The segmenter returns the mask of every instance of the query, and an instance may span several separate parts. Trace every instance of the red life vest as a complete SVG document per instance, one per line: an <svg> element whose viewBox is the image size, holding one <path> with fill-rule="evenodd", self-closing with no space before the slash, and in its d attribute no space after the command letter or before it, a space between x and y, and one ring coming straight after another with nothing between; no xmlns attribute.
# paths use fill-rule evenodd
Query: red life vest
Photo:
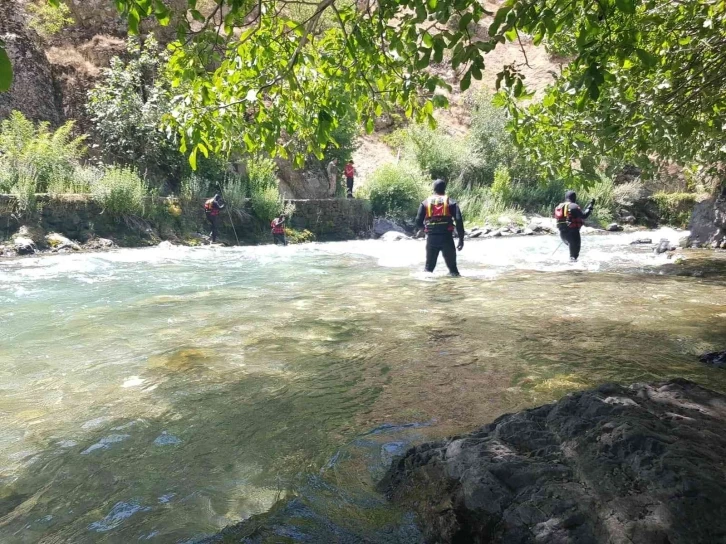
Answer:
<svg viewBox="0 0 726 544"><path fill-rule="evenodd" d="M284 234L284 222L278 222L278 219L274 219L271 223L272 231L273 234Z"/></svg>
<svg viewBox="0 0 726 544"><path fill-rule="evenodd" d="M583 225L583 221L581 217L573 218L572 215L569 202L565 202L560 204L555 208L554 215L558 226L566 226L570 228L581 228Z"/></svg>
<svg viewBox="0 0 726 544"><path fill-rule="evenodd" d="M212 216L218 216L220 211L213 198L206 200L204 205L205 213Z"/></svg>
<svg viewBox="0 0 726 544"><path fill-rule="evenodd" d="M354 166L350 164L346 164L344 171L346 177L349 178L353 178L355 173Z"/></svg>
<svg viewBox="0 0 726 544"><path fill-rule="evenodd" d="M443 230L453 232L454 226L453 217L450 210L449 197L445 195L433 195L427 199L424 203L426 211L425 222L425 231L429 232L433 229L439 231Z"/></svg>

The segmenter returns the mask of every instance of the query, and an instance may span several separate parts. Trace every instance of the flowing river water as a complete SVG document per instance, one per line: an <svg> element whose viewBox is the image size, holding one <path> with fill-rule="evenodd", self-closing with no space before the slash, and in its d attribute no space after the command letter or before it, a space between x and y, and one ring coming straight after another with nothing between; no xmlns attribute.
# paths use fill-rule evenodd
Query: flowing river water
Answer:
<svg viewBox="0 0 726 544"><path fill-rule="evenodd" d="M584 236L582 262L571 266L556 236L469 241L460 256L461 278L422 274L423 242L364 241L281 247L205 248L155 248L13 260L0 263L0 543L194 542L271 507L282 497L298 497L275 508L277 523L269 542L359 542L417 542L421 539L409 514L388 507L373 486L393 457L415 442L466 432L505 413L557 399L565 393L609 381L628 383L680 376L726 392L726 372L705 367L696 359L700 352L724 347L726 339L726 293L724 276L682 277L672 274L680 266L628 242L637 237L679 237L677 232Z"/></svg>

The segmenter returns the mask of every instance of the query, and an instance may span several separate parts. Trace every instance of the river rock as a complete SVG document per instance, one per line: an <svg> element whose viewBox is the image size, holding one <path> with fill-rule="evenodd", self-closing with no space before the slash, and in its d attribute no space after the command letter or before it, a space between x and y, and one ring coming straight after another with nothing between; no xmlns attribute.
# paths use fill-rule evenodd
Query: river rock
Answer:
<svg viewBox="0 0 726 544"><path fill-rule="evenodd" d="M399 225L393 221L387 218L375 218L373 224L373 233L375 237L379 237L390 231L397 232L405 234L405 230Z"/></svg>
<svg viewBox="0 0 726 544"><path fill-rule="evenodd" d="M632 225L634 225L636 222L637 221L635 216L632 215L628 215L624 217L621 220L627 224Z"/></svg>
<svg viewBox="0 0 726 544"><path fill-rule="evenodd" d="M619 224L615 223L610 223L606 228L607 231L614 232L622 231L623 229Z"/></svg>
<svg viewBox="0 0 726 544"><path fill-rule="evenodd" d="M84 244L82 248L89 250L101 250L115 248L116 244L112 240L104 238L93 238Z"/></svg>
<svg viewBox="0 0 726 544"><path fill-rule="evenodd" d="M476 231L472 231L469 235L470 238L478 238L485 234L485 232L477 229Z"/></svg>
<svg viewBox="0 0 726 544"><path fill-rule="evenodd" d="M534 231L533 230L529 228L525 228L522 233L523 234L526 236L534 235Z"/></svg>
<svg viewBox="0 0 726 544"><path fill-rule="evenodd" d="M16 236L14 239L14 248L18 255L27 255L35 253L37 249L36 245L33 240L27 237L21 236Z"/></svg>
<svg viewBox="0 0 726 544"><path fill-rule="evenodd" d="M706 353L700 356L699 359L700 361L710 365L720 368L726 368L726 351L719 352Z"/></svg>
<svg viewBox="0 0 726 544"><path fill-rule="evenodd" d="M640 238L630 242L630 245L648 244L652 244L653 243L652 239L648 238Z"/></svg>
<svg viewBox="0 0 726 544"><path fill-rule="evenodd" d="M410 237L400 232L392 231L388 231L379 238L384 241L397 241L410 239Z"/></svg>
<svg viewBox="0 0 726 544"><path fill-rule="evenodd" d="M667 239L664 238L659 241L658 246L654 250L654 254L660 254L664 253L668 251L673 251L677 248Z"/></svg>
<svg viewBox="0 0 726 544"><path fill-rule="evenodd" d="M568 395L558 402L501 417L473 433L414 447L394 463L380 486L397 505L415 510L428 542L447 543L456 542L514 544L607 543L611 544L692 543L721 542L726 534L726 516L722 515L726 497L726 396L679 379L664 383L623 386L612 384Z"/></svg>
<svg viewBox="0 0 726 544"><path fill-rule="evenodd" d="M60 234L56 233L51 233L45 236L45 240L48 246L53 249L57 251L68 249L75 251L81 250L81 246L77 243Z"/></svg>

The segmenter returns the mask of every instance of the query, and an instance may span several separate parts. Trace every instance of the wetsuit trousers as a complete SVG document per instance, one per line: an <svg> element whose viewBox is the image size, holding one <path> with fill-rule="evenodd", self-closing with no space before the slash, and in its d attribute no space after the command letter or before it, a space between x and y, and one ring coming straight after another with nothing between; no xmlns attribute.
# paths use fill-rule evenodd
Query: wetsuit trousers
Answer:
<svg viewBox="0 0 726 544"><path fill-rule="evenodd" d="M212 243L216 243L218 235L218 216L216 215L207 214L207 219L211 226L212 231L211 232Z"/></svg>
<svg viewBox="0 0 726 544"><path fill-rule="evenodd" d="M560 229L560 236L562 240L569 248L570 256L571 260L577 260L579 257L581 246L581 240L580 229L565 227Z"/></svg>
<svg viewBox="0 0 726 544"><path fill-rule="evenodd" d="M279 234L273 233L273 238L275 245L282 244L280 245L286 246L287 244L285 234Z"/></svg>
<svg viewBox="0 0 726 544"><path fill-rule="evenodd" d="M426 248L426 260L425 271L429 272L433 272L437 263L439 253L442 253L446 264L449 270L452 275L459 275L457 264L456 250L452 234L448 233L432 234L427 235Z"/></svg>

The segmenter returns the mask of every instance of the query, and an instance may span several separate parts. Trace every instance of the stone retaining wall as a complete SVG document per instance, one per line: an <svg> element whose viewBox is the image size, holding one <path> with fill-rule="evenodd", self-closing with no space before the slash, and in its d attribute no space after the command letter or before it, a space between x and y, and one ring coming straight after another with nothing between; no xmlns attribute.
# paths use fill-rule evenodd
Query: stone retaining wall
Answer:
<svg viewBox="0 0 726 544"><path fill-rule="evenodd" d="M83 242L96 236L107 237L121 236L129 238L128 244L134 245L134 237L146 238L144 232L149 231L150 238L168 239L174 241L185 233L194 232L206 233L209 228L203 212L203 201L191 209L184 209L181 218L167 214L163 205L177 204L176 199L159 198L157 202L160 211L141 221L127 221L111 218L105 215L100 207L86 195L62 195L55 198L45 194L36 196L36 212L22 218L13 211L17 208L15 196L9 195L0 195L0 240L10 238L22 225L31 226L47 232L57 232L77 241ZM319 240L348 239L368 235L372 227L373 219L369 203L363 200L322 199L318 200L290 200L296 209L289 225L298 230L310 230ZM223 236L229 242L235 241L232 223L240 240L250 243L264 240L264 235L269 233L269 225L263 224L251 215L247 209L241 213L220 214L220 226Z"/></svg>

